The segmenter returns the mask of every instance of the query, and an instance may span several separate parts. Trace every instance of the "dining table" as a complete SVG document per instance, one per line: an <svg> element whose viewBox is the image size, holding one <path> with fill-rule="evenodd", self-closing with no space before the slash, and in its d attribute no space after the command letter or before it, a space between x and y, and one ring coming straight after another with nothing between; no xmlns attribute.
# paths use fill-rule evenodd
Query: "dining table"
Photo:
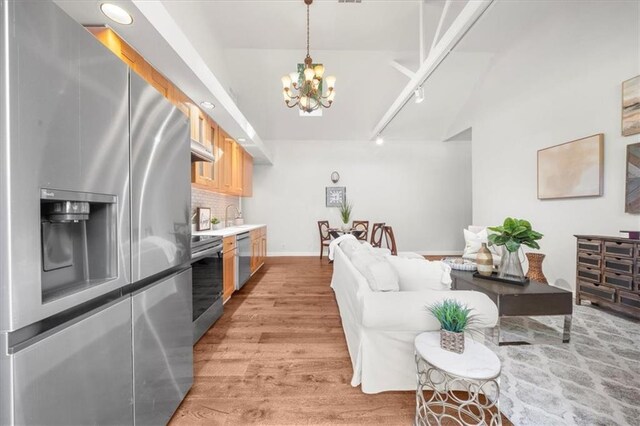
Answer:
<svg viewBox="0 0 640 426"><path fill-rule="evenodd" d="M364 230L358 230L353 228L346 230L341 229L337 228L330 228L328 231L332 238L337 238L343 235L350 234L357 238L365 232Z"/></svg>

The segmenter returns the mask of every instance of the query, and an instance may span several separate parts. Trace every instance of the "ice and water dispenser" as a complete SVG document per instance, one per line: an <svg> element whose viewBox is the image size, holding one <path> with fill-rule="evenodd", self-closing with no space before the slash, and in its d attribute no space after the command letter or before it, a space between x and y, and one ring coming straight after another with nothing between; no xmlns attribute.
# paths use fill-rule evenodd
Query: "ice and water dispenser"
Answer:
<svg viewBox="0 0 640 426"><path fill-rule="evenodd" d="M42 299L43 303L74 293L116 278L118 274L117 267L117 197L113 195L46 189L41 189L40 205L41 225L42 278Z"/></svg>

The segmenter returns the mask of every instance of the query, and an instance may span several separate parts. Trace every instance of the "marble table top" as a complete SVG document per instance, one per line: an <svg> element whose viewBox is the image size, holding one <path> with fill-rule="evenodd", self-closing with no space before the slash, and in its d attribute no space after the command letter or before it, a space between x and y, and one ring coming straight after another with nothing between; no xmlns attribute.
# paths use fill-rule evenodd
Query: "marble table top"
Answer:
<svg viewBox="0 0 640 426"><path fill-rule="evenodd" d="M440 331L433 331L419 334L415 340L415 347L417 354L434 367L454 375L475 380L484 380L494 378L500 374L501 368L501 363L497 355L481 343L475 341L469 337L465 337L465 351L461 354L445 350L440 347Z"/></svg>

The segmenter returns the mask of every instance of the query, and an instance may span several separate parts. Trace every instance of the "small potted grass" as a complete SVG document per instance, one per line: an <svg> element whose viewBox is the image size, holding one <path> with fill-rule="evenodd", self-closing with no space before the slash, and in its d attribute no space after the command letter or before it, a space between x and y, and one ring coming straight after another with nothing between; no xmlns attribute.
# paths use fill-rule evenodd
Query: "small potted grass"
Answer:
<svg viewBox="0 0 640 426"><path fill-rule="evenodd" d="M211 220L212 227L214 230L218 230L222 229L222 224L218 218L217 217L213 217Z"/></svg>
<svg viewBox="0 0 640 426"><path fill-rule="evenodd" d="M469 326L475 321L475 316L471 314L471 309L460 302L452 299L446 299L428 306L428 309L440 323L441 327L440 334L440 345L442 349L457 353L464 353L464 331L469 329Z"/></svg>

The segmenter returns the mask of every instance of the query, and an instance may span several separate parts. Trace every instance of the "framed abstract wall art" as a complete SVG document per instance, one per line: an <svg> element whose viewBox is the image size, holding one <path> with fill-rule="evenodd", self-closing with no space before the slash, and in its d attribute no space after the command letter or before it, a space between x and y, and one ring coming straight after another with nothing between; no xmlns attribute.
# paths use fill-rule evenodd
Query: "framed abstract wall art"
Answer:
<svg viewBox="0 0 640 426"><path fill-rule="evenodd" d="M603 192L604 144L604 134L597 134L591 136L543 149L538 151L537 165L538 191L538 199L551 199L601 196Z"/></svg>
<svg viewBox="0 0 640 426"><path fill-rule="evenodd" d="M625 212L630 213L640 214L640 143L636 143L627 146L626 186L625 197Z"/></svg>
<svg viewBox="0 0 640 426"><path fill-rule="evenodd" d="M622 82L622 136L628 136L640 133L640 75Z"/></svg>
<svg viewBox="0 0 640 426"><path fill-rule="evenodd" d="M346 187L326 187L326 207L340 207L346 199Z"/></svg>

